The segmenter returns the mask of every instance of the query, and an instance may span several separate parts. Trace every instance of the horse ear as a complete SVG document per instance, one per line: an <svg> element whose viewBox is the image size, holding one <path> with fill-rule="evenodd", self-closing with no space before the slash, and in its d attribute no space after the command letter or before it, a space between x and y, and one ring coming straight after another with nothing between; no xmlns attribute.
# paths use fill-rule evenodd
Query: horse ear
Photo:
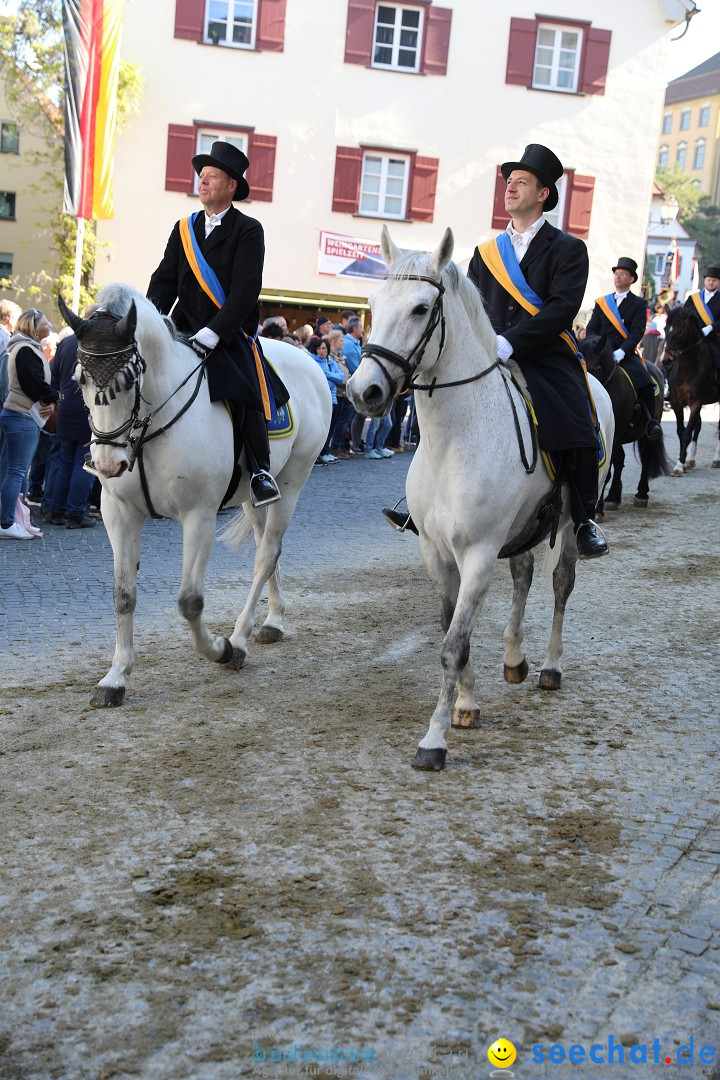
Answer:
<svg viewBox="0 0 720 1080"><path fill-rule="evenodd" d="M58 308L64 320L71 328L78 339L81 339L87 328L87 321L72 311L66 304L62 295L58 293Z"/></svg>
<svg viewBox="0 0 720 1080"><path fill-rule="evenodd" d="M114 331L115 335L121 340L127 342L133 341L137 324L137 309L134 299L126 315L115 324Z"/></svg>
<svg viewBox="0 0 720 1080"><path fill-rule="evenodd" d="M445 232L441 241L437 248L430 257L430 263L435 273L439 276L443 271L450 261L454 250L454 236L452 230L448 227Z"/></svg>
<svg viewBox="0 0 720 1080"><path fill-rule="evenodd" d="M381 234L381 251L386 265L389 269L403 252L395 245L390 236L387 226L383 224Z"/></svg>

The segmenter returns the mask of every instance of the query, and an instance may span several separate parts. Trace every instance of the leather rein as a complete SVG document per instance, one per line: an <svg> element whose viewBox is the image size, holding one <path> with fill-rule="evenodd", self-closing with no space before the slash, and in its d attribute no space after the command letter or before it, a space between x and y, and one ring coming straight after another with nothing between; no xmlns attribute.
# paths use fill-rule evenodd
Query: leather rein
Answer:
<svg viewBox="0 0 720 1080"><path fill-rule="evenodd" d="M394 277L390 274L386 280L409 280L426 282L434 286L438 291L428 322L417 343L407 357L378 344L368 342L361 347L361 356L373 359L386 379L392 395L403 394L410 390L427 391L430 399L436 389L450 388L468 384L482 379L496 369L500 371L503 383L511 405L521 459L527 474L534 472L538 459L538 445L536 432L530 409L521 388L513 376L498 359L481 371L466 378L439 383L435 377L429 384L419 384L415 380L417 370L424 356L426 348L439 324L441 332L436 364L439 360L444 348L446 337L446 325L443 301L445 286L433 277L422 275L405 275ZM525 402L531 436L532 450L532 461L528 462L525 451L515 402L507 383L509 378ZM399 367L406 375L399 389L381 360L389 361Z"/></svg>

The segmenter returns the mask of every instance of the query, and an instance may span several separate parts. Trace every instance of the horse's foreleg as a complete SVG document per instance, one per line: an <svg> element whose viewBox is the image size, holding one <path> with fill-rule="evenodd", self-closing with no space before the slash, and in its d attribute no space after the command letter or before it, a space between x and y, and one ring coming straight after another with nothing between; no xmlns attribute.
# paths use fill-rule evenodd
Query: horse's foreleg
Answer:
<svg viewBox="0 0 720 1080"><path fill-rule="evenodd" d="M277 563L275 569L268 579L268 614L261 627L255 636L255 640L261 644L275 643L282 640L284 633L284 618L286 607L282 586L279 562Z"/></svg>
<svg viewBox="0 0 720 1080"><path fill-rule="evenodd" d="M455 610L460 584L460 576L456 565L443 562L435 548L428 545L424 554L427 567L440 592L441 602L441 623L443 631L447 633L451 625ZM451 715L452 727L468 729L479 725L480 711L474 694L475 680L474 671L469 660L458 675L458 696Z"/></svg>
<svg viewBox="0 0 720 1080"><path fill-rule="evenodd" d="M230 643L223 635L217 636L211 633L202 618L204 606L204 581L207 564L213 545L215 533L215 515L206 507L197 507L192 514L186 515L182 521L183 537L183 559L181 584L177 597L178 608L188 624L192 634L196 651L208 659L221 663L231 663L241 666L234 654Z"/></svg>
<svg viewBox="0 0 720 1080"><path fill-rule="evenodd" d="M622 492L622 476L625 460L625 453L622 445L619 445L613 454L612 461L612 479L609 490L604 502L604 508L610 511L618 511L621 502Z"/></svg>
<svg viewBox="0 0 720 1080"><path fill-rule="evenodd" d="M524 617L527 599L533 576L534 562L534 554L530 551L510 558L510 569L513 581L513 592L510 616L503 635L505 645L504 658L504 676L506 683L517 684L523 682L528 674L528 666L522 646L524 634Z"/></svg>
<svg viewBox="0 0 720 1080"><path fill-rule="evenodd" d="M103 493L102 505L104 522L113 549L114 565L113 593L116 623L116 644L111 668L98 683L91 699L91 705L98 708L122 705L125 696L126 678L131 672L134 664L133 633L133 623L137 597L137 577L140 559L140 537L145 518L143 514L130 507L123 507L122 512L111 496Z"/></svg>
<svg viewBox="0 0 720 1080"><path fill-rule="evenodd" d="M720 468L720 420L718 421L718 427L715 453L711 465L712 468Z"/></svg>
<svg viewBox="0 0 720 1080"><path fill-rule="evenodd" d="M562 632L566 605L575 583L575 572L578 555L572 532L568 528L563 535L563 545L560 559L553 574L553 586L555 599L552 629L547 654L540 673L539 686L543 689L558 689L561 683L562 675L560 660L563 652Z"/></svg>
<svg viewBox="0 0 720 1080"><path fill-rule="evenodd" d="M687 450L685 462L685 469L693 469L696 465L697 444L699 437L702 424L701 413L701 403L699 403L696 409L692 409L686 430L687 434Z"/></svg>
<svg viewBox="0 0 720 1080"><path fill-rule="evenodd" d="M413 768L429 771L438 771L444 767L447 750L445 735L451 723L451 706L453 694L461 673L469 663L470 639L481 606L490 583L495 559L485 556L473 561L466 560L463 566L461 583L451 622L444 639L441 651L443 678L440 695L431 719L428 731L419 744L413 764Z"/></svg>

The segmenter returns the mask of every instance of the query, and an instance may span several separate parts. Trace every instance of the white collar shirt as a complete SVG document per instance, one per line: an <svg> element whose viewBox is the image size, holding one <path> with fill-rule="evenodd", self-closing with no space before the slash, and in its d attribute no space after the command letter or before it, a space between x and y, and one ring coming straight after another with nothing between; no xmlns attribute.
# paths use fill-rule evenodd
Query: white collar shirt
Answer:
<svg viewBox="0 0 720 1080"><path fill-rule="evenodd" d="M629 293L629 289L623 292L619 293L619 292L614 293L614 297L616 304L620 304L625 298Z"/></svg>
<svg viewBox="0 0 720 1080"><path fill-rule="evenodd" d="M704 289L704 300L706 304L716 295L717 290L711 291Z"/></svg>
<svg viewBox="0 0 720 1080"><path fill-rule="evenodd" d="M217 214L208 215L205 211L205 237L207 238L216 226L218 226L230 208L228 205L223 211Z"/></svg>
<svg viewBox="0 0 720 1080"><path fill-rule="evenodd" d="M511 240L518 262L521 263L527 251L529 245L545 222L545 218L541 216L523 232L515 231L511 220L507 225L506 230Z"/></svg>

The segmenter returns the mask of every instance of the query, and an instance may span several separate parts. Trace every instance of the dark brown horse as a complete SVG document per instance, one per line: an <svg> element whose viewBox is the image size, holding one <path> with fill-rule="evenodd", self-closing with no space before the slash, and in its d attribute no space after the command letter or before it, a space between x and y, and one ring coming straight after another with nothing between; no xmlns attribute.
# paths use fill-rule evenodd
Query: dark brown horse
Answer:
<svg viewBox="0 0 720 1080"><path fill-rule="evenodd" d="M670 473L670 463L665 450L664 439L648 440L645 434L647 418L629 376L614 360L612 349L604 336L584 338L581 346L588 370L604 385L611 399L615 421L615 435L611 452L611 481L606 500L603 489L600 493L597 514L602 517L604 509L617 510L621 502L622 488L622 472L625 460L623 444L634 443L641 465L641 474L633 505L644 508L648 505L650 480ZM646 362L648 371L659 387L655 402L654 418L658 420L662 418L664 377L654 364Z"/></svg>
<svg viewBox="0 0 720 1080"><path fill-rule="evenodd" d="M719 400L720 394L715 368L710 352L692 313L679 307L668 314L665 332L665 346L662 365L668 381L670 403L675 415L680 451L678 460L671 475L682 476L685 470L694 467L697 443L701 427L701 407ZM719 423L717 444L712 468L720 468L720 427ZM687 406L690 410L688 422L684 424L684 410Z"/></svg>

